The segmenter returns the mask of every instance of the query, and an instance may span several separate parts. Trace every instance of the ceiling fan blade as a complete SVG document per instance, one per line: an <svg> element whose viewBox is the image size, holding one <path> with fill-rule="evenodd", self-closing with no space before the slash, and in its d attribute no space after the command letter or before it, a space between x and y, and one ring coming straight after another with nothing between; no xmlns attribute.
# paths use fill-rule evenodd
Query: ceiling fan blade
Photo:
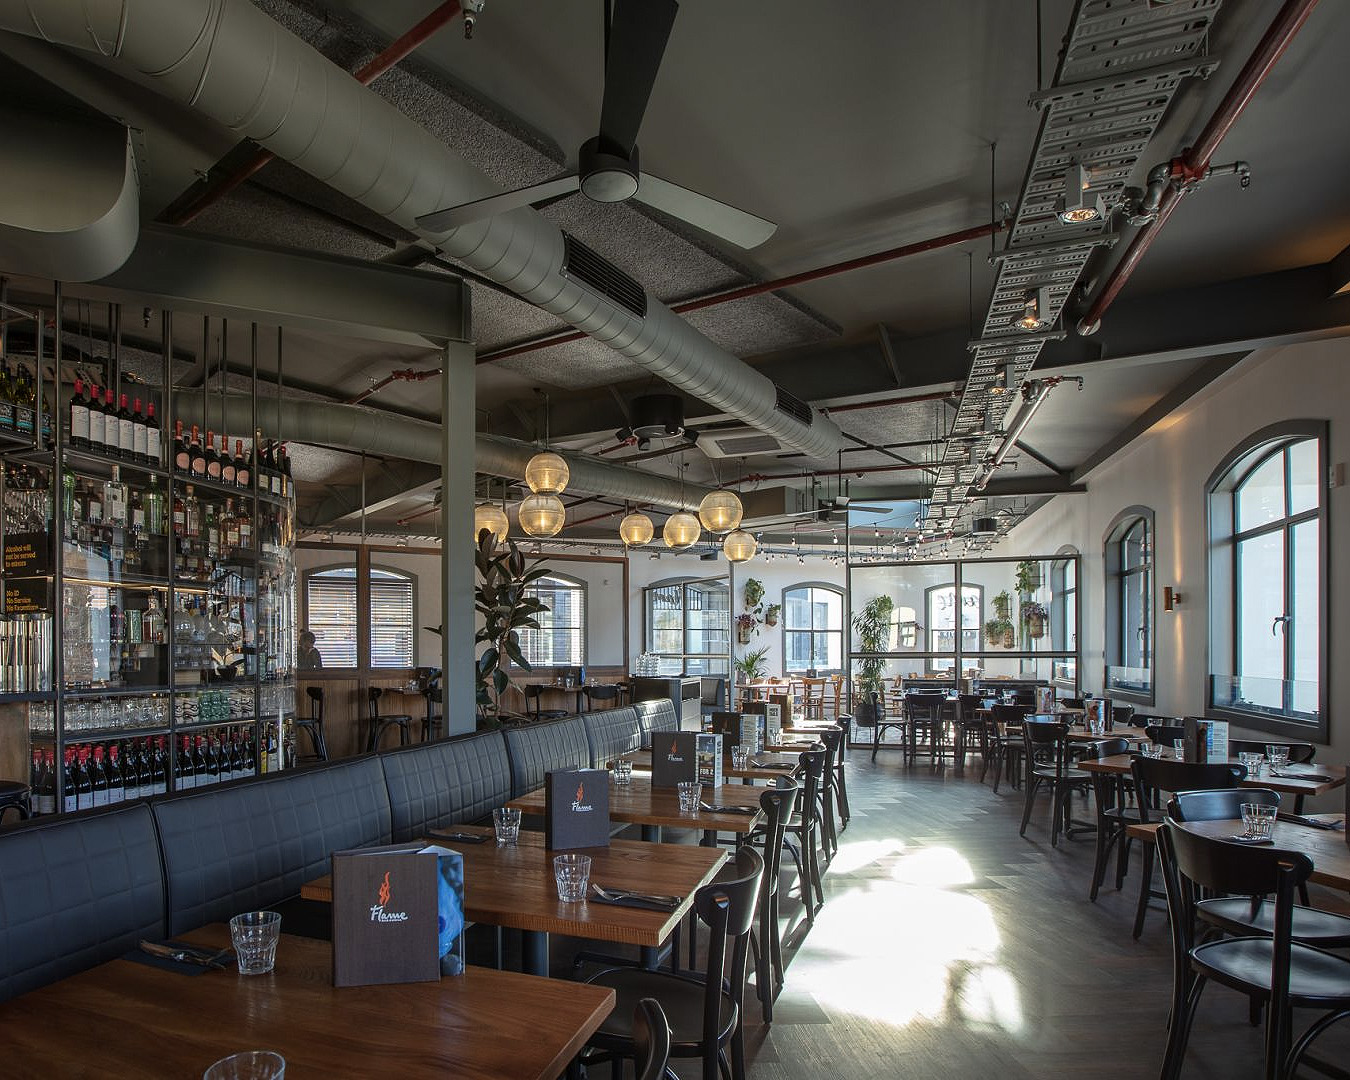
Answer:
<svg viewBox="0 0 1350 1080"><path fill-rule="evenodd" d="M504 213L517 208L576 192L581 184L577 174L570 174L539 183L419 216L416 220L418 226L429 231L439 232Z"/></svg>
<svg viewBox="0 0 1350 1080"><path fill-rule="evenodd" d="M858 511L866 513L879 513L888 515L892 515L899 512L895 507L884 507L850 504L846 507L840 507L837 509L846 509L850 511Z"/></svg>
<svg viewBox="0 0 1350 1080"><path fill-rule="evenodd" d="M777 229L775 223L645 172L640 177L638 192L632 197L656 209L743 248L754 248L769 239Z"/></svg>
<svg viewBox="0 0 1350 1080"><path fill-rule="evenodd" d="M616 0L608 32L605 78L599 133L602 148L612 152L619 151L624 157L631 156L660 66L678 8L677 0Z"/></svg>

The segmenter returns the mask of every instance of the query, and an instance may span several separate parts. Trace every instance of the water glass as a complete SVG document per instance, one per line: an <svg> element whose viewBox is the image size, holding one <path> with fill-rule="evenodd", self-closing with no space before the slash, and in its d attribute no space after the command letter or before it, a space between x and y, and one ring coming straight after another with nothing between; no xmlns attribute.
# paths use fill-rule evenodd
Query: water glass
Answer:
<svg viewBox="0 0 1350 1080"><path fill-rule="evenodd" d="M493 810L493 820L497 845L517 845L521 819L521 810L513 808L501 807Z"/></svg>
<svg viewBox="0 0 1350 1080"><path fill-rule="evenodd" d="M1277 807L1268 805L1252 803L1243 803L1240 808L1244 829L1244 836L1248 838L1266 840L1271 838L1274 823L1276 819Z"/></svg>
<svg viewBox="0 0 1350 1080"><path fill-rule="evenodd" d="M677 783L680 812L685 813L694 813L698 811L701 798L701 783L697 781L686 781Z"/></svg>
<svg viewBox="0 0 1350 1080"><path fill-rule="evenodd" d="M1173 741L1173 748L1175 759L1181 761L1185 759L1185 739L1177 739Z"/></svg>
<svg viewBox="0 0 1350 1080"><path fill-rule="evenodd" d="M1263 754L1252 752L1240 752L1238 756L1240 763L1247 768L1248 777L1254 779L1260 776L1264 759Z"/></svg>
<svg viewBox="0 0 1350 1080"><path fill-rule="evenodd" d="M1147 758L1160 758L1164 749L1159 745L1148 742L1141 744L1140 749L1141 755Z"/></svg>
<svg viewBox="0 0 1350 1080"><path fill-rule="evenodd" d="M553 861L555 880L559 898L562 902L573 903L583 901L586 895L591 867L591 857L586 855L571 853L556 855Z"/></svg>
<svg viewBox="0 0 1350 1080"><path fill-rule="evenodd" d="M614 781L617 786L627 786L631 784L633 762L629 759L620 757L614 763L614 770L613 768Z"/></svg>
<svg viewBox="0 0 1350 1080"><path fill-rule="evenodd" d="M286 1061L280 1054L270 1051L253 1050L232 1054L213 1063L203 1074L203 1080L283 1080Z"/></svg>
<svg viewBox="0 0 1350 1080"><path fill-rule="evenodd" d="M281 923L281 914L274 911L254 911L235 916L229 921L231 935L236 954L238 970L241 975L251 975L271 972L274 968Z"/></svg>
<svg viewBox="0 0 1350 1080"><path fill-rule="evenodd" d="M736 744L731 747L731 758L732 768L739 771L747 768L749 761L749 747L741 744Z"/></svg>
<svg viewBox="0 0 1350 1080"><path fill-rule="evenodd" d="M1272 769L1278 769L1283 768L1289 764L1289 747L1285 745L1267 745L1265 749L1265 756Z"/></svg>

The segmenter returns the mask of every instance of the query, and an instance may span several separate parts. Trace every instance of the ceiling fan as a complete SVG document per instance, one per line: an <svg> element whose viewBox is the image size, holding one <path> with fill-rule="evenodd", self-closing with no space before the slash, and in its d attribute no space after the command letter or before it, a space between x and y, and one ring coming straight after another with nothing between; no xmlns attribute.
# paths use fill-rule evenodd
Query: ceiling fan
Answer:
<svg viewBox="0 0 1350 1080"><path fill-rule="evenodd" d="M576 169L551 180L418 216L419 227L441 232L528 205L537 206L580 192L595 201L613 203L632 198L743 248L753 248L770 238L777 224L640 170L637 137L678 9L677 0L605 0L605 77L599 133L581 145Z"/></svg>

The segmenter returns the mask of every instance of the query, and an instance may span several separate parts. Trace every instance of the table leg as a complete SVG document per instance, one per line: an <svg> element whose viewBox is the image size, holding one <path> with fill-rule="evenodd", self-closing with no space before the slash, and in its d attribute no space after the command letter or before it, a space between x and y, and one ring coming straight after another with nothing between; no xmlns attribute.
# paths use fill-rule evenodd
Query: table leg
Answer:
<svg viewBox="0 0 1350 1080"><path fill-rule="evenodd" d="M524 973L545 977L549 976L549 934L545 931L526 930L522 932L522 968Z"/></svg>
<svg viewBox="0 0 1350 1080"><path fill-rule="evenodd" d="M641 967L646 970L654 971L659 969L662 950L662 947L644 946L641 949Z"/></svg>
<svg viewBox="0 0 1350 1080"><path fill-rule="evenodd" d="M660 825L646 824L641 825L641 837L643 841L655 843L661 842L662 831Z"/></svg>
<svg viewBox="0 0 1350 1080"><path fill-rule="evenodd" d="M709 847L717 847L717 831L712 829L703 830L702 838L700 842L700 846Z"/></svg>

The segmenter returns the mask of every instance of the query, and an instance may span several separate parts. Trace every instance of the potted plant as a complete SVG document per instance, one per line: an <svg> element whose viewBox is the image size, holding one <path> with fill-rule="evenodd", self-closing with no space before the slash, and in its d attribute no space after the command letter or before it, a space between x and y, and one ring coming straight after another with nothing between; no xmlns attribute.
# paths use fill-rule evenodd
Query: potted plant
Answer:
<svg viewBox="0 0 1350 1080"><path fill-rule="evenodd" d="M477 701L487 726L497 726L501 711L501 699L509 685L508 662L527 672L533 670L520 649L519 630L540 628L535 615L548 609L543 602L525 594L526 586L550 572L537 563L529 567L514 541L508 540L503 547L489 530L483 529L479 534L475 560L477 575L474 606L484 622L475 635L475 644L486 646L477 658L475 673Z"/></svg>
<svg viewBox="0 0 1350 1080"><path fill-rule="evenodd" d="M1006 590L1004 590L993 597L993 606L998 621L1011 621L1011 594Z"/></svg>
<svg viewBox="0 0 1350 1080"><path fill-rule="evenodd" d="M758 621L753 614L746 612L737 616L736 620L737 638L740 645L748 644L758 627Z"/></svg>
<svg viewBox="0 0 1350 1080"><path fill-rule="evenodd" d="M1015 588L1020 596L1029 596L1041 585L1041 572L1040 563L1035 560L1023 560L1016 563Z"/></svg>
<svg viewBox="0 0 1350 1080"><path fill-rule="evenodd" d="M744 605L747 610L756 610L762 602L765 592L763 583L752 577L746 580L743 589Z"/></svg>
<svg viewBox="0 0 1350 1080"><path fill-rule="evenodd" d="M779 614L781 610L781 605L777 604L771 604L766 608L764 617L766 625L771 627L777 625Z"/></svg>
<svg viewBox="0 0 1350 1080"><path fill-rule="evenodd" d="M875 654L887 650L890 640L893 600L888 596L882 595L870 599L853 618L852 625L857 636L859 652ZM854 703L853 715L856 722L865 726L873 726L881 720L880 697L885 660L878 656L863 656L858 663L858 673L854 683L859 694Z"/></svg>
<svg viewBox="0 0 1350 1080"><path fill-rule="evenodd" d="M1039 639L1044 636L1047 613L1045 606L1038 602L1029 600L1022 603L1020 609L1020 616L1027 629L1028 638Z"/></svg>
<svg viewBox="0 0 1350 1080"><path fill-rule="evenodd" d="M748 651L739 658L733 659L733 666L741 683L748 683L760 678L765 674L766 665L765 661L769 650L767 646L759 649Z"/></svg>
<svg viewBox="0 0 1350 1080"><path fill-rule="evenodd" d="M1011 648L1015 643L1015 628L1011 620L1001 615L997 615L992 619L987 621L984 626L985 637L987 646L991 648Z"/></svg>

